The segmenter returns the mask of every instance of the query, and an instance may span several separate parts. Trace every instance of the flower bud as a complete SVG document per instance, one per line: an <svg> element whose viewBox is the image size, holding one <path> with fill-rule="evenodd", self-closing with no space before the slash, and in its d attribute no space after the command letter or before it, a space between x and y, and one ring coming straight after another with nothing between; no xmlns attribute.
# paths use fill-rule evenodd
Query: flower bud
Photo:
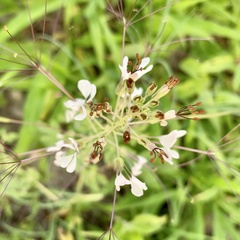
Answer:
<svg viewBox="0 0 240 240"><path fill-rule="evenodd" d="M121 171L123 169L124 165L124 160L122 158L118 157L114 159L114 163L115 169Z"/></svg>
<svg viewBox="0 0 240 240"><path fill-rule="evenodd" d="M157 89L157 85L153 82L152 82L147 89L145 93L145 97L147 97L153 94Z"/></svg>

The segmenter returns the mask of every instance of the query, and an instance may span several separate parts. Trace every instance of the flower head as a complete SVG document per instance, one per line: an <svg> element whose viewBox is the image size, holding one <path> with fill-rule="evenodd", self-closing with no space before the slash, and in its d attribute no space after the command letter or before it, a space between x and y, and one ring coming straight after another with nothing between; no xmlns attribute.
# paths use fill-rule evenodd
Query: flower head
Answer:
<svg viewBox="0 0 240 240"><path fill-rule="evenodd" d="M86 102L90 102L95 97L97 90L96 91L96 87L93 83L92 85L88 80L79 80L78 83L78 88L84 97L86 101Z"/></svg>
<svg viewBox="0 0 240 240"><path fill-rule="evenodd" d="M120 172L118 176L116 177L115 182L116 190L119 191L120 191L120 187L126 185L131 185L131 190L132 194L138 197L142 196L143 194L143 190L147 190L147 188L146 184L142 182L133 175L131 176L130 180L129 180L123 176L124 175Z"/></svg>
<svg viewBox="0 0 240 240"><path fill-rule="evenodd" d="M141 174L142 172L142 168L147 162L147 160L143 157L139 155L137 156L138 160L131 169L132 174L135 176L137 176Z"/></svg>
<svg viewBox="0 0 240 240"><path fill-rule="evenodd" d="M84 97L84 99L78 98L75 99L75 101L71 100L66 101L64 104L67 109L68 107L68 110L66 110L66 121L69 122L73 120L77 120L80 121L86 118L87 114L87 109L86 111L85 103L91 102L94 97L95 97L96 93L96 87L93 83L92 85L88 80L79 80L78 83L78 88Z"/></svg>
<svg viewBox="0 0 240 240"><path fill-rule="evenodd" d="M119 191L120 191L120 187L123 186L131 184L131 182L123 176L124 175L120 172L118 176L116 177L115 182L116 190Z"/></svg>
<svg viewBox="0 0 240 240"><path fill-rule="evenodd" d="M123 66L119 65L119 67L121 71L121 78L122 80L133 79L131 80L136 81L141 77L148 72L152 70L153 66L154 65L150 65L145 69L144 69L149 63L150 62L150 58L147 57L147 58L140 59L138 55L137 56L137 64L133 66L131 70L127 69L130 65L127 55L123 59Z"/></svg>
<svg viewBox="0 0 240 240"><path fill-rule="evenodd" d="M71 143L69 144L62 141L57 142L56 145L56 146L47 148L49 149L46 150L50 152L52 151L56 151L54 163L55 165L66 169L67 172L71 173L76 169L77 155L79 152L79 150L77 144L74 139L70 138L69 139ZM66 148L70 149L74 151L72 154L66 155L66 151L63 151L62 148Z"/></svg>
<svg viewBox="0 0 240 240"><path fill-rule="evenodd" d="M176 151L171 149L172 146L174 145L178 138L182 137L183 136L187 133L185 130L173 130L173 131L166 135L163 135L159 137L159 140L163 147L163 151L165 152L168 157L167 157L163 155L164 160L168 162L168 163L172 165L173 164L172 159L178 159L179 157L179 153Z"/></svg>
<svg viewBox="0 0 240 240"><path fill-rule="evenodd" d="M176 118L176 115L175 110L171 110L167 111L165 114L164 112L164 117L161 121L160 119L160 125L163 126L167 126L168 122L166 121L170 119Z"/></svg>
<svg viewBox="0 0 240 240"><path fill-rule="evenodd" d="M84 107L85 100L83 99L78 99L78 98L74 100L76 101L70 100L66 101L64 104L65 107L69 109L65 111L66 121L69 122L73 120L82 120L87 117L87 112L85 106Z"/></svg>
<svg viewBox="0 0 240 240"><path fill-rule="evenodd" d="M139 179L132 175L131 180L130 178L131 186L131 190L132 194L138 197L142 196L143 194L143 190L147 190L147 187L145 183L140 181Z"/></svg>
<svg viewBox="0 0 240 240"><path fill-rule="evenodd" d="M158 122L160 123L160 126L167 126L168 122L166 121L174 118L176 118L176 114L175 110L170 110L166 112L165 113L159 110L155 110L157 111L152 112L151 116L149 120L150 123L153 124L154 124Z"/></svg>

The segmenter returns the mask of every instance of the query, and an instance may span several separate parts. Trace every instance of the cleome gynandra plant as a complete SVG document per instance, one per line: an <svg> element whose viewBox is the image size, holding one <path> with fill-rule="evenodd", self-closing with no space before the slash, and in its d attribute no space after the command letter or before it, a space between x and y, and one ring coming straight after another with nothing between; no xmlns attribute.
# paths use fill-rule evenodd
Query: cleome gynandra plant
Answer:
<svg viewBox="0 0 240 240"><path fill-rule="evenodd" d="M163 28L156 31L156 38L148 43L143 54L143 50L131 44L131 52L127 53L127 31L133 27L133 33L138 27L140 32L144 32L139 22L146 18L150 18L156 13L168 8L177 3L170 1L162 2L146 0L142 2L134 1L133 5L123 1L117 1L117 10L107 1L108 9L121 24L121 55L112 50L109 59L115 58L119 59L118 75L108 79L104 79L103 83L97 90L98 79L92 79L82 70L86 60L90 66L92 60L87 59L88 55L81 56L80 46L72 55L55 38L51 40L45 32L47 18L45 13L41 35L35 35L34 22L37 15L29 13L30 25L35 54L28 50L29 46L25 39L20 43L15 35L11 34L13 26L3 26L3 32L15 44L13 48L0 45L3 54L0 59L3 63L4 77L0 81L1 93L24 79L18 87L23 93L28 92L21 101L25 106L25 114L32 117L17 120L12 117L0 116L0 123L19 124L23 130L24 139L12 141L13 145L26 141L32 142L22 151L21 146L16 152L30 151L24 153L16 154L0 140L0 195L2 203L0 207L0 215L11 216L11 221L0 225L0 232L14 232L10 226L14 226L16 208L14 201L28 207L33 202L29 215L30 223L34 222L31 218L42 219L35 234L24 228L29 222L20 215L15 230L19 230L19 236L27 231L33 239L46 239L46 235L50 232L62 240L72 239L80 231L78 239L118 239L118 227L117 198L120 202L122 196L131 197L121 202L120 209L130 209L132 198L143 210L145 205L149 208L131 221L136 223L133 227L140 225L134 233L141 232L141 227L145 225L150 236L163 225L160 220L166 217L157 209L159 202L169 211L169 227L165 231L173 232L170 238L203 239L210 228L208 222L209 218L202 203L213 197L213 209L219 205L226 211L225 200L212 185L224 185L213 178L208 180L206 176L209 172L209 163L198 161L199 167L194 167L192 163L204 155L208 156L226 183L229 176L217 165L220 163L234 172L230 164L218 160L223 152L230 152L233 157L240 146L229 147L230 143L239 144L239 124L216 144L216 149L211 148L207 151L198 150L198 146L194 149L194 136L201 137L203 127L195 130L195 135L189 138L193 145L184 147L175 145L178 140L187 145L183 137L193 130L184 124L171 125L171 121L179 120L198 120L205 111L200 108L201 102L185 104L179 109L166 109L165 103L172 89L178 86L180 79L167 71L168 78L159 80L150 78L155 62L150 54L160 50L160 41ZM91 35L98 33L101 24L107 24L95 12L101 5L101 1L83 1L83 7L88 6L85 17L89 20ZM151 198L141 201L150 191L154 192L157 188L152 190L145 173L145 168L166 193L165 178L162 183L158 172L171 176L176 174L171 183L172 191L168 194L158 193ZM57 59L64 62L65 55L61 56L61 51L65 52L73 63L82 61L80 77L70 76L75 74L75 66L66 73L55 69L68 68L69 63L55 64ZM91 221L96 222L95 216L80 216L85 203L89 207L95 202L94 208L100 209L96 214L101 220L93 227L84 222ZM191 175L188 171L176 172L178 167L190 167L195 175L189 179L180 175ZM35 146L29 126L35 128L34 136L39 136L40 141L36 144L39 149L28 151ZM180 157L178 150L186 150L194 154L181 161L177 161ZM153 206L160 217L149 216L145 213ZM206 231L192 216L201 216L202 222L207 224ZM187 197L187 206L183 207L179 189L184 191L183 197ZM239 194L230 187L230 192L227 196L233 193L235 198L228 198L234 203ZM125 239L143 239L144 235L131 237L126 230ZM188 221L183 231L184 217L183 212L189 212ZM187 235L195 230L202 233L201 238L194 238L198 235ZM195 207L196 211L192 215L191 208L195 200L201 203ZM44 113L31 110L40 106L47 109ZM88 46L85 38L76 34L82 44ZM128 219L123 216L123 229L127 228ZM96 179L97 190L88 186ZM108 84L112 86L105 93L101 90ZM32 85L40 90L29 94ZM199 189L188 189L191 184L196 185ZM33 6L38 14L38 5L34 1ZM106 27L104 38L110 37ZM74 25L68 29L79 28L79 24ZM46 182L38 181L40 174ZM211 128L215 123L206 125L206 129ZM112 32L118 31L114 23ZM131 9L129 16L123 12ZM51 92L43 98L43 92ZM187 1L182 1L183 6L188 5ZM106 219L103 213L110 212ZM53 180L57 174L57 185ZM8 208L4 209L4 200L7 204ZM97 55L98 63L103 60ZM52 24L56 32L57 24ZM175 225L179 233L175 235ZM46 229L50 229L48 233L42 233ZM54 7L49 0L50 9ZM37 102L28 101L39 98ZM48 8L45 0L45 12ZM205 114L203 118L212 118ZM168 201L171 197L177 201ZM81 9L77 2L76 9ZM206 187L201 186L205 180ZM75 59L73 54L80 55ZM17 81L9 81L16 77ZM171 168L163 168L168 164ZM155 23L160 21L157 16ZM194 221L199 225L195 228ZM215 199L220 199L217 205ZM71 1L64 2L71 5ZM149 33L153 30L149 26ZM128 35L134 39L135 35ZM135 55L135 59L128 59ZM40 101L46 103L41 106ZM239 171L235 175L239 178ZM176 189L175 184L181 187ZM101 234L106 227L107 231ZM202 120L198 125L204 124ZM147 3L150 8L148 13ZM99 21L99 27L95 27ZM169 237L168 233L162 233ZM177 17L174 22L178 22ZM95 213L95 209L90 209ZM57 110L53 111L54 106ZM51 172L48 176L47 171Z"/></svg>
<svg viewBox="0 0 240 240"><path fill-rule="evenodd" d="M69 173L79 172L81 174L82 169L89 165L108 164L110 163L113 167L116 174L115 181L115 187L114 202L112 210L112 216L109 231L103 234L99 239L103 239L107 233L109 234L110 238L116 236L112 230L115 204L117 191L126 185L130 185L132 194L137 197L141 197L148 188L141 177L142 168L147 165L154 165L155 161L159 161L163 164L174 164L174 160L180 157L178 152L172 149L178 138L183 137L187 132L183 130L176 129L167 134L152 136L147 136L146 126L157 125L162 128L168 125L168 121L179 118L197 120L196 115L205 113L204 111L196 109L202 104L200 102L183 107L178 110L170 110L165 112L161 110L161 99L167 95L179 82L178 78L174 76L170 76L162 86L158 86L153 81L144 91L138 84L138 80L153 69L153 65L149 65L150 61L149 57L141 58L137 52L135 60L130 61L126 55L119 66L120 72L120 80L116 88L116 103L113 107L110 100L106 97L103 102L96 102L94 98L97 93L97 87L88 80L84 79L79 80L77 86L79 91L79 95L64 102L66 121L70 128L77 124L77 134L72 134L71 130L57 135L58 139L54 146L49 146L43 154L42 150L40 156L21 160L18 163L6 160L8 167L4 170L9 173L0 180L3 181L8 174L12 179L12 177L15 172L21 165L25 166L42 157L50 155L54 155L54 165L64 169ZM149 152L149 158L136 154L135 150L137 145Z"/></svg>
<svg viewBox="0 0 240 240"><path fill-rule="evenodd" d="M141 125L157 124L161 127L165 127L169 120L179 117L188 118L190 114L203 114L204 111L195 109L202 103L198 103L184 107L177 111L171 110L164 112L160 110L160 99L166 95L179 81L178 77L171 76L162 87L158 87L153 81L144 92L142 88L138 87L137 80L152 69L153 65L148 65L151 58L141 58L137 53L135 63L129 60L126 55L123 59L122 66L119 66L121 73L120 81L116 91L117 99L116 106L112 106L107 98L102 102L94 102L94 98L97 93L96 86L87 80L79 80L77 86L83 98L77 98L73 100L69 100L64 103L66 110L66 121L90 121L92 133L88 132L86 136L82 135L79 139L70 137L66 140L66 136L58 141L55 146L49 147L47 151L55 154L54 165L64 168L70 173L80 169L84 164L97 164L103 160L105 151L111 152L112 159L106 161L111 161L116 171L116 177L115 182L116 190L120 192L120 187L126 185L131 185L131 190L132 194L138 197L143 196L143 190L147 190L147 186L136 177L141 174L141 169L148 161L142 156L138 155L134 157L135 161L129 161L130 156L128 148L122 147L122 145L130 145L132 141L137 143L149 151L149 162L154 163L156 159L160 160L162 164L166 163L173 164L173 158L179 158L179 153L171 149L179 137L186 135L186 130L174 130L167 135L157 136L150 136L158 141L156 144L145 135L141 130ZM191 118L196 120L197 118Z"/></svg>

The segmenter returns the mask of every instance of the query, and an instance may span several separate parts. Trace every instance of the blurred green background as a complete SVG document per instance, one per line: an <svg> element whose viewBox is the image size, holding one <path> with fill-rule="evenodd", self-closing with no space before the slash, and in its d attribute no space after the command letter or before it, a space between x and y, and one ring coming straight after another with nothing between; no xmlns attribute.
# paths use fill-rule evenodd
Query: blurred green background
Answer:
<svg viewBox="0 0 240 240"><path fill-rule="evenodd" d="M79 79L88 79L98 87L97 100L102 101L107 96L113 106L116 100L114 91L120 77L119 65L123 54L133 59L138 52L142 57L147 53L154 67L152 71L137 82L137 86L145 89L153 81L161 87L172 73L180 78L180 83L161 102L162 111L174 109L201 101L206 114L198 121L185 120L173 121L164 129L154 128L146 129L148 135L165 134L175 129L185 129L189 133L178 144L185 147L206 151L211 150L215 155L214 159L187 151L179 151L181 158L174 166L157 164L154 173L146 168L141 178L149 186L143 197L135 198L127 188L118 195L113 229L120 240L161 239L238 239L240 223L239 210L240 178L239 180L240 154L239 134L240 98L240 9L239 0L195 0L167 1L156 0L150 1L124 1L122 5L125 18L129 23L124 50L122 48L122 35L121 12L116 5L121 2L96 0L72 0L66 1L52 0L44 1L24 1L2 0L0 8L0 21L2 28L0 32L0 139L18 153L53 145L56 140L56 134L66 132L72 135L81 133L81 125L66 125L63 103L68 98L30 64L32 60L42 63L74 97L78 97L79 92L76 86ZM114 174L110 159L106 160L106 164L95 165L82 169L79 174L67 174L63 171L52 166L52 158L46 158L27 167L19 169L1 200L2 215L0 219L0 239L59 239L63 240L80 239L97 239L109 226L114 188ZM149 153L140 149L135 149L147 158ZM11 37L2 29L5 24L13 37ZM31 33L31 25L35 33L34 40ZM22 120L20 124L14 123L15 119ZM1 181L2 190L7 181ZM44 18L46 23L43 37ZM194 161L188 162L197 157L202 157ZM5 173L1 171L1 180ZM106 153L106 158L112 155Z"/></svg>

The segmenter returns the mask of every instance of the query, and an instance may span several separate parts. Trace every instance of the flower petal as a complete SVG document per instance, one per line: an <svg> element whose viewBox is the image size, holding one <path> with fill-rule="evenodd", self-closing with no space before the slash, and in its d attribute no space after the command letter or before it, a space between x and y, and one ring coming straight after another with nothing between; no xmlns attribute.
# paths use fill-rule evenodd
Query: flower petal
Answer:
<svg viewBox="0 0 240 240"><path fill-rule="evenodd" d="M143 75L152 70L153 66L154 65L151 65L146 69L139 70L133 73L130 77L135 81L136 81L143 76Z"/></svg>
<svg viewBox="0 0 240 240"><path fill-rule="evenodd" d="M86 101L88 102L92 101L96 94L97 90L95 85L93 83L91 86L91 92L88 100Z"/></svg>
<svg viewBox="0 0 240 240"><path fill-rule="evenodd" d="M66 156L62 156L60 162L60 167L65 168L68 166L74 157L74 154L73 154Z"/></svg>
<svg viewBox="0 0 240 240"><path fill-rule="evenodd" d="M82 113L77 114L74 118L74 120L76 120L80 121L86 118L87 116L87 112L85 107L83 105L81 111L82 109Z"/></svg>
<svg viewBox="0 0 240 240"><path fill-rule="evenodd" d="M159 138L160 142L162 145L163 146L167 148L171 148L173 146L177 139L176 130L173 131L169 133L170 134L160 136Z"/></svg>
<svg viewBox="0 0 240 240"><path fill-rule="evenodd" d="M176 118L176 114L175 110L170 110L165 113L164 114L164 119L167 119L165 120Z"/></svg>
<svg viewBox="0 0 240 240"><path fill-rule="evenodd" d="M123 176L121 172L120 172L118 176L116 177L115 182L116 190L119 191L120 191L120 186L128 185L132 183L131 182Z"/></svg>
<svg viewBox="0 0 240 240"><path fill-rule="evenodd" d="M87 101L92 101L92 100L96 94L96 87L93 83L92 85L88 80L79 80L78 83L78 88L84 97Z"/></svg>
<svg viewBox="0 0 240 240"><path fill-rule="evenodd" d="M147 188L146 184L142 182L134 176L132 174L131 180L130 178L131 184L131 190L132 194L138 197L142 196L143 194L143 190L147 190Z"/></svg>
<svg viewBox="0 0 240 240"><path fill-rule="evenodd" d="M147 159L140 155L137 155L138 160L138 164L139 164L143 165L147 163Z"/></svg>
<svg viewBox="0 0 240 240"><path fill-rule="evenodd" d="M179 138L185 135L186 135L187 131L185 130L177 130L177 138Z"/></svg>
<svg viewBox="0 0 240 240"><path fill-rule="evenodd" d="M73 146L75 151L79 153L78 144L77 143L74 139L70 138L68 138L71 142Z"/></svg>
<svg viewBox="0 0 240 240"><path fill-rule="evenodd" d="M66 110L65 114L66 120L67 123L71 122L74 118L74 117L76 114L74 111L70 110Z"/></svg>
<svg viewBox="0 0 240 240"><path fill-rule="evenodd" d="M165 120L161 120L160 122L160 126L163 126L164 127L168 125L168 122Z"/></svg>
<svg viewBox="0 0 240 240"><path fill-rule="evenodd" d="M70 173L74 172L76 168L77 156L75 152L73 155L73 156L72 160L71 160L66 169L67 172Z"/></svg>
<svg viewBox="0 0 240 240"><path fill-rule="evenodd" d="M61 159L64 155L64 152L62 151L60 151L55 154L55 159L53 163L57 166L60 167Z"/></svg>
<svg viewBox="0 0 240 240"><path fill-rule="evenodd" d="M68 101L64 102L64 106L73 110L77 111L85 102L85 101L84 99L76 98L75 101L71 100L66 100Z"/></svg>
<svg viewBox="0 0 240 240"><path fill-rule="evenodd" d="M147 160L143 157L139 155L137 156L138 158L138 163L137 161L131 169L132 174L135 176L137 176L141 174L142 173L142 169L143 165L145 165L147 162Z"/></svg>
<svg viewBox="0 0 240 240"><path fill-rule="evenodd" d="M128 79L130 75L130 74L127 69L128 62L128 58L126 55L123 59L122 63L123 63L122 67L120 64L119 67L121 71L121 79L124 80Z"/></svg>
<svg viewBox="0 0 240 240"><path fill-rule="evenodd" d="M170 150L172 158L177 159L179 159L180 156L178 152L174 150Z"/></svg>
<svg viewBox="0 0 240 240"><path fill-rule="evenodd" d="M148 57L144 58L143 58L139 67L139 68L143 68L146 67L149 63L150 62L150 58Z"/></svg>
<svg viewBox="0 0 240 240"><path fill-rule="evenodd" d="M59 140L55 145L56 146L52 146L48 147L46 151L49 152L55 152L61 150L62 146L63 148L64 142L63 140Z"/></svg>
<svg viewBox="0 0 240 240"><path fill-rule="evenodd" d="M132 99L136 96L141 96L143 92L143 89L141 87L137 88L135 86L135 88L132 94L131 95L131 99Z"/></svg>

